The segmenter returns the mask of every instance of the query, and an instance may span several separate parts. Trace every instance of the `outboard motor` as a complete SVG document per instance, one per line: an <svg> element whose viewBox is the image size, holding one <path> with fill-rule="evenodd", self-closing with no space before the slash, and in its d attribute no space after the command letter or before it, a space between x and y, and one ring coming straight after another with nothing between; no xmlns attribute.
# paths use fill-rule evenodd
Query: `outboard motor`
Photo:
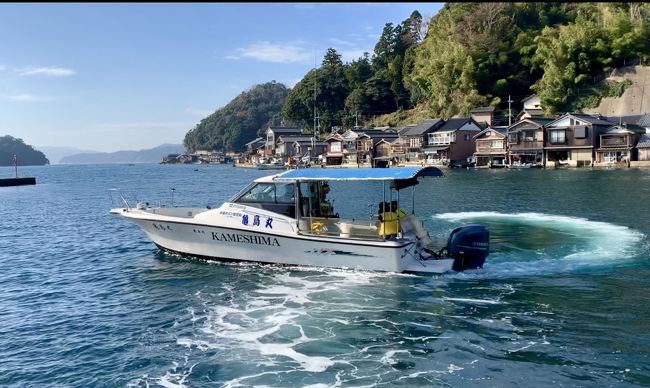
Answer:
<svg viewBox="0 0 650 388"><path fill-rule="evenodd" d="M448 256L455 259L452 268L455 271L463 271L469 269L473 269L482 268L486 258L489 253L489 232L483 225L474 224L459 227L453 230L449 236L446 249Z"/></svg>

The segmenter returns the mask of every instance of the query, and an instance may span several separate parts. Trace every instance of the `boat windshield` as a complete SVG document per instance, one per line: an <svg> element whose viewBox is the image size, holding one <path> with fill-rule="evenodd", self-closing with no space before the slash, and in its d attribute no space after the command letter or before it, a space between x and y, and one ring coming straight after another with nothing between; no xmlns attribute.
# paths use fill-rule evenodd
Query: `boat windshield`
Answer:
<svg viewBox="0 0 650 388"><path fill-rule="evenodd" d="M233 202L244 203L267 203L290 204L294 204L295 201L294 196L294 184L292 183L287 184L277 183L258 183L245 192Z"/></svg>
<svg viewBox="0 0 650 388"><path fill-rule="evenodd" d="M236 198L233 202L240 203L268 210L280 214L286 215L295 219L296 212L294 188L294 183L277 183L261 182L255 184Z"/></svg>

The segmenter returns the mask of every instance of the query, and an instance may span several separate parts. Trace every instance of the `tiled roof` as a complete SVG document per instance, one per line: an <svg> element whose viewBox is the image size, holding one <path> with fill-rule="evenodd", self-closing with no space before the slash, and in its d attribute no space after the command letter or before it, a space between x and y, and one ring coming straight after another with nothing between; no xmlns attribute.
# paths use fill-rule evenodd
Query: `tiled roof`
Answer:
<svg viewBox="0 0 650 388"><path fill-rule="evenodd" d="M296 140L292 140L291 143L297 143L302 146L305 145L311 145L311 138L307 140L300 139ZM314 142L314 146L325 146L328 144L324 142L325 141L317 140Z"/></svg>
<svg viewBox="0 0 650 388"><path fill-rule="evenodd" d="M642 115L630 115L628 116L612 116L604 117L606 120L614 124L637 124L639 120L644 116Z"/></svg>
<svg viewBox="0 0 650 388"><path fill-rule="evenodd" d="M472 109L471 109L470 113L487 113L492 112L496 109L494 107L490 106L486 107L479 107Z"/></svg>
<svg viewBox="0 0 650 388"><path fill-rule="evenodd" d="M290 143L296 141L311 141L312 137L313 136L288 136L282 135L276 140L281 140L286 143Z"/></svg>
<svg viewBox="0 0 650 388"><path fill-rule="evenodd" d="M637 125L644 127L650 127L650 113L646 113L638 120Z"/></svg>
<svg viewBox="0 0 650 388"><path fill-rule="evenodd" d="M534 117L527 118L527 120L531 121L538 125L543 126L555 120L554 118L540 117L532 116Z"/></svg>
<svg viewBox="0 0 650 388"><path fill-rule="evenodd" d="M401 133L402 136L416 136L424 134L432 128L442 120L440 119L428 119L417 125L406 127Z"/></svg>
<svg viewBox="0 0 650 388"><path fill-rule="evenodd" d="M613 123L609 121L603 120L606 118L600 119L599 118L589 115L585 114L569 113L571 115L575 117L588 122L592 124L599 125L612 125Z"/></svg>
<svg viewBox="0 0 650 388"><path fill-rule="evenodd" d="M636 146L636 148L650 148L650 134L643 134L640 138Z"/></svg>
<svg viewBox="0 0 650 388"><path fill-rule="evenodd" d="M261 137L259 137L247 143L245 143L245 146L252 145L258 142L261 142L265 140Z"/></svg>
<svg viewBox="0 0 650 388"><path fill-rule="evenodd" d="M440 131L451 131L460 129L463 125L467 124L471 120L468 118L452 118L448 120L437 130Z"/></svg>
<svg viewBox="0 0 650 388"><path fill-rule="evenodd" d="M301 134L302 130L299 128L278 127L270 127L269 130L272 130L275 134L279 134L294 133Z"/></svg>

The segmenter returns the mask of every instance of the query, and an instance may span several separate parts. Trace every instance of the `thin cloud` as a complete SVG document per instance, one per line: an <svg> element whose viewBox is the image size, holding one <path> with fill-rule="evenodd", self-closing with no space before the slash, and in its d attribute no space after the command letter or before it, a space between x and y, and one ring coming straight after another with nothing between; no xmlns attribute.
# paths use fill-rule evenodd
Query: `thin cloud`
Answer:
<svg viewBox="0 0 650 388"><path fill-rule="evenodd" d="M41 67L37 68L29 67L18 71L21 76L26 76L41 75L51 77L65 77L75 75L76 73L74 70L66 68L54 67Z"/></svg>
<svg viewBox="0 0 650 388"><path fill-rule="evenodd" d="M14 95L6 96L5 98L13 101L26 102L34 102L49 101L53 100L53 99L49 97L30 95L32 94L17 94L19 95Z"/></svg>
<svg viewBox="0 0 650 388"><path fill-rule="evenodd" d="M195 123L183 122L129 122L125 123L111 123L99 124L95 127L100 130L113 130L117 131L134 130L134 129L141 130L173 129L194 127Z"/></svg>
<svg viewBox="0 0 650 388"><path fill-rule="evenodd" d="M238 56L229 55L230 59L237 57L251 59L262 62L281 63L286 63L305 62L312 59L312 52L306 48L300 43L273 43L266 41L253 43L246 47L237 49Z"/></svg>

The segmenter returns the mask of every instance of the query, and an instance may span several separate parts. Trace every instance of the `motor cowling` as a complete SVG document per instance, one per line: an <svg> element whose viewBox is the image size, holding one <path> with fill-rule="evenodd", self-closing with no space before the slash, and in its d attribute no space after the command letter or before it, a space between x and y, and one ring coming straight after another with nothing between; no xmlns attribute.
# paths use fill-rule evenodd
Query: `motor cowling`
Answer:
<svg viewBox="0 0 650 388"><path fill-rule="evenodd" d="M446 249L448 256L455 259L452 268L455 271L462 271L472 269L482 268L483 265L489 253L489 231L482 225L474 224L459 227L453 230L449 236Z"/></svg>

